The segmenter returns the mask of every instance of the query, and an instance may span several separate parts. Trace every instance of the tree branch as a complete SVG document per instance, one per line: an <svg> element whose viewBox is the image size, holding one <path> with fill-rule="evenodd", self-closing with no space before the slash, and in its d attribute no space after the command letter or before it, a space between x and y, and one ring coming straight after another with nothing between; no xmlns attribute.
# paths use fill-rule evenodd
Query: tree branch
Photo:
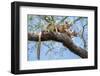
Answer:
<svg viewBox="0 0 100 76"><path fill-rule="evenodd" d="M88 56L88 54L86 50L82 48L75 45L72 40L68 35L67 33L62 33L52 32L42 31L41 37L41 41L47 41L51 40L55 41L60 42L71 51L76 54L82 58L87 58ZM38 41L39 37L38 39L38 34L34 33L28 33L28 40L31 41Z"/></svg>

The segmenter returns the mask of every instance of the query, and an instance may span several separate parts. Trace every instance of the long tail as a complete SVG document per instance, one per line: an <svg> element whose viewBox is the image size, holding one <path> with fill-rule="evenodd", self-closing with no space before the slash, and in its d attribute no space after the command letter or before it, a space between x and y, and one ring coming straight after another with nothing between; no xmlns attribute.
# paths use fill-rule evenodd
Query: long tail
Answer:
<svg viewBox="0 0 100 76"><path fill-rule="evenodd" d="M37 48L37 59L40 60L40 54L41 42L41 32L37 35L39 35L39 38Z"/></svg>

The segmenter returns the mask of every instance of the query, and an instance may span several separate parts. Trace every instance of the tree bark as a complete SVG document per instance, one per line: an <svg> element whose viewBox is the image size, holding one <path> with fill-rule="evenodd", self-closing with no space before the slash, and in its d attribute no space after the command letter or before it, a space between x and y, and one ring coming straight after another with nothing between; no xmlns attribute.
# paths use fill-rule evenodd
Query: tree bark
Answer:
<svg viewBox="0 0 100 76"><path fill-rule="evenodd" d="M68 35L67 33L51 32L43 31L42 32L41 37L41 41L47 41L51 40L55 41L60 42L71 51L76 54L82 58L88 58L88 52L84 49L75 45L72 40ZM34 33L28 33L28 40L31 41L38 41L39 37L38 34Z"/></svg>

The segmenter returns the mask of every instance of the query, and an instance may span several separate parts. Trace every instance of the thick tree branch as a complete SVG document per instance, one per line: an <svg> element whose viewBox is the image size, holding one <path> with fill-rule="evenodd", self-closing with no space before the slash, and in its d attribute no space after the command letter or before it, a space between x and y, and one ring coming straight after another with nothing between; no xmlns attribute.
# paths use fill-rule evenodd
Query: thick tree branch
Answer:
<svg viewBox="0 0 100 76"><path fill-rule="evenodd" d="M60 42L66 47L69 49L71 49L69 50L76 54L82 58L87 58L88 56L88 54L86 50L82 48L75 45L72 40L67 34L68 33L64 33L50 32L42 31L41 40L42 41L47 41L51 40L55 41ZM39 37L38 38L38 34L34 33L28 33L28 40L31 41L38 41Z"/></svg>

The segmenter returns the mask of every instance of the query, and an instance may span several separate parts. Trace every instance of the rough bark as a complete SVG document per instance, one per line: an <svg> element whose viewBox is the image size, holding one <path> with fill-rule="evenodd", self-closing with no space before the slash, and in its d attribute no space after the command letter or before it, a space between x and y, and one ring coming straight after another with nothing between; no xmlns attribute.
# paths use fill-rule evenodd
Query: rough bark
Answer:
<svg viewBox="0 0 100 76"><path fill-rule="evenodd" d="M82 58L88 58L88 54L86 50L82 48L75 45L72 40L68 35L67 33L62 33L52 32L42 31L41 37L41 41L47 41L51 40L55 41L60 42L71 51L76 54ZM38 34L34 33L28 33L28 40L31 41L38 41Z"/></svg>

